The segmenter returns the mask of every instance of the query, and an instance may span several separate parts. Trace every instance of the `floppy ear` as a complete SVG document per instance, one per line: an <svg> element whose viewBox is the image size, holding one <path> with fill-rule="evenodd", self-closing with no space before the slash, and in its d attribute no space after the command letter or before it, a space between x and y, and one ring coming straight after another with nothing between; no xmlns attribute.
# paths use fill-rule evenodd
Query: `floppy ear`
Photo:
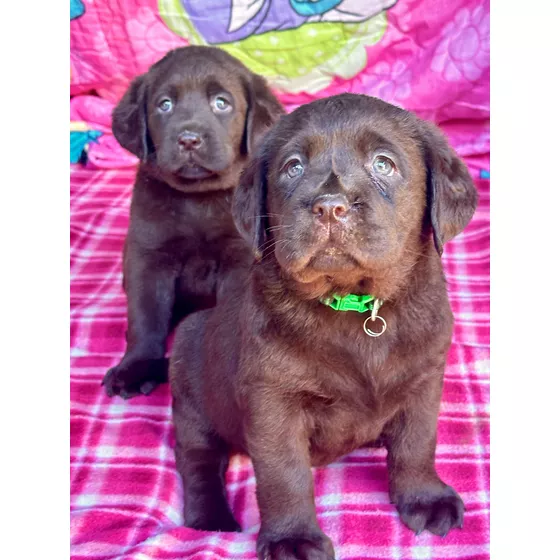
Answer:
<svg viewBox="0 0 560 560"><path fill-rule="evenodd" d="M266 239L266 230L268 221L266 217L267 211L266 199L267 195L267 170L265 159L262 155L260 158L253 158L242 174L239 185L234 191L232 203L232 213L235 225L243 238L251 245L254 256L258 260L262 259L263 249Z"/></svg>
<svg viewBox="0 0 560 560"><path fill-rule="evenodd" d="M143 162L147 160L151 145L147 124L145 74L136 78L131 84L123 97L113 112L112 117L112 131L119 144L139 158Z"/></svg>
<svg viewBox="0 0 560 560"><path fill-rule="evenodd" d="M246 87L248 107L246 119L243 144L245 153L250 155L253 154L260 141L266 132L285 112L284 108L274 95L268 86L264 78L256 74L252 74Z"/></svg>
<svg viewBox="0 0 560 560"><path fill-rule="evenodd" d="M428 207L433 234L434 244L440 256L443 252L443 245L464 230L474 214L478 201L478 194L467 167L457 155L441 132L433 124L423 123L423 140L427 173L427 181Z"/></svg>

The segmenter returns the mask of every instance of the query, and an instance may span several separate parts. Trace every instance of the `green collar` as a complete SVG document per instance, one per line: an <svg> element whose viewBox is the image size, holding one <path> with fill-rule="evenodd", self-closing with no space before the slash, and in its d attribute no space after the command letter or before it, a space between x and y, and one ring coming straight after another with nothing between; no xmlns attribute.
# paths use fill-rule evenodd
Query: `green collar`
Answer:
<svg viewBox="0 0 560 560"><path fill-rule="evenodd" d="M368 336L373 337L378 337L382 335L387 328L387 324L384 318L378 315L378 310L383 304L383 300L371 295L361 295L351 294L344 296L335 295L328 298L324 298L320 300L324 305L328 306L337 311L355 311L361 313L371 311L370 316L366 318L363 324L363 329ZM371 327L376 323L377 320L380 324L381 330L374 331ZM370 321L372 326L367 326Z"/></svg>
<svg viewBox="0 0 560 560"><path fill-rule="evenodd" d="M328 306L337 311L355 311L361 313L373 310L374 306L378 309L382 305L383 301L371 295L363 295L349 294L345 296L340 296L335 294L329 298L325 298L320 300L323 304Z"/></svg>

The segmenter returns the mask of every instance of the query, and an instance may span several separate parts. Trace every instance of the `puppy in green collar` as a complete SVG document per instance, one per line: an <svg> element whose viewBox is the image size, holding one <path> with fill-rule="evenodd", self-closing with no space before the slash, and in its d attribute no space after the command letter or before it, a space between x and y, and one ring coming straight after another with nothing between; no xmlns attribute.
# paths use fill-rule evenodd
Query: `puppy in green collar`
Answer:
<svg viewBox="0 0 560 560"><path fill-rule="evenodd" d="M225 499L224 476L232 448L249 454L255 469L261 524L257 545L259 559L334 559L333 545L317 524L311 467L326 464L355 449L376 440L387 446L390 496L404 524L417 533L426 530L440 536L462 526L464 506L460 496L439 477L434 466L437 420L447 353L454 325L440 257L445 243L465 228L476 209L477 193L467 169L435 127L398 108L368 96L345 94L310 103L281 118L267 135L234 193L233 214L238 228L256 257L245 278L234 284L216 308L189 316L178 329L170 364L177 465L184 487L186 526L207 530L240 530Z"/></svg>

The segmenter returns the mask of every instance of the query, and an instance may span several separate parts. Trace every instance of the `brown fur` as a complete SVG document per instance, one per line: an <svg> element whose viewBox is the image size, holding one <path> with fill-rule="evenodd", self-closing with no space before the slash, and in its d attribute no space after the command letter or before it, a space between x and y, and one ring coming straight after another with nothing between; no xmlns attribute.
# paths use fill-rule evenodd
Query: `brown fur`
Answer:
<svg viewBox="0 0 560 560"><path fill-rule="evenodd" d="M233 214L240 230L252 245L257 259L246 275L214 309L191 315L178 328L170 364L177 465L184 484L186 526L208 530L240 530L225 500L224 477L230 448L247 451L254 465L261 522L257 551L260 559L334 559L332 544L319 528L315 512L311 466L322 465L376 440L387 447L391 498L405 524L417 533L425 529L440 536L462 525L464 505L461 499L435 472L436 428L447 352L451 341L453 322L439 253L445 242L464 229L476 209L477 195L468 171L435 127L375 98L346 94L308 104L280 119L249 166L234 196ZM387 321L387 331L377 339L367 336L361 327L368 314L334 311L318 300L334 293L370 293L385 300L379 314ZM381 155L397 164L392 176L380 175L372 163ZM304 167L301 175L292 178L287 173L296 159Z"/></svg>
<svg viewBox="0 0 560 560"><path fill-rule="evenodd" d="M109 371L103 381L108 394L127 398L139 393L148 393L167 377L167 362L164 358L166 340L174 322L190 312L214 305L217 295L235 276L239 268L246 268L250 256L235 227L231 215L231 195L247 159L267 129L284 111L262 78L252 73L238 61L219 49L207 47L185 47L170 52L145 74L135 79L113 113L113 131L118 141L141 159L132 197L129 228L124 249L124 288L127 294L128 314L127 349L120 363ZM226 110L219 112L214 105L218 97L227 100ZM197 145L188 149L184 143L186 137L195 138ZM160 106L164 98L170 101L171 110L163 112Z"/></svg>

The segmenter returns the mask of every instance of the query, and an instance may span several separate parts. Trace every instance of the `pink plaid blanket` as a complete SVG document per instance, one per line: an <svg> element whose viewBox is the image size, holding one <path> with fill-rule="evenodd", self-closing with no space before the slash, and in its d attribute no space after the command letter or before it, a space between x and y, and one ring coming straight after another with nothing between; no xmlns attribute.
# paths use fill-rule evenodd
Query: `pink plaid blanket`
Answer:
<svg viewBox="0 0 560 560"><path fill-rule="evenodd" d="M71 555L74 560L223 559L255 559L255 542L260 520L255 497L255 477L248 457L233 456L227 476L228 498L244 532L239 534L204 533L182 527L182 492L174 461L169 386L160 386L152 395L127 401L108 398L99 384L106 370L117 362L125 349L126 301L121 286L121 251L128 223L128 212L134 169L95 171L75 166L71 174ZM425 533L417 537L399 521L395 508L389 502L384 450L361 449L326 467L315 469L316 501L320 525L333 540L339 559L451 559L488 560L489 552L489 181L478 179L481 202L474 219L466 231L446 246L444 260L456 326L447 368L440 416L437 467L439 474L461 494L467 507L463 531L454 530L444 539ZM474 158L468 161L475 177L479 175L480 162Z"/></svg>

